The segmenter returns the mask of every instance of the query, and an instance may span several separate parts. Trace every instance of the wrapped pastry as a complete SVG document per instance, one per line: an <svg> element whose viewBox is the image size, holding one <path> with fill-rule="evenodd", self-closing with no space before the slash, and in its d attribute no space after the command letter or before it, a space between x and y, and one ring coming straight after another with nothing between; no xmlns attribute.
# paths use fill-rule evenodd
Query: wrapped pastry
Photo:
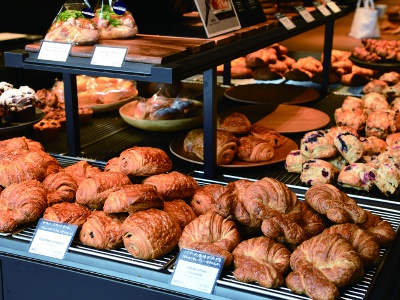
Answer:
<svg viewBox="0 0 400 300"><path fill-rule="evenodd" d="M153 260L159 258L173 250L178 244L182 232L179 224L164 211L152 208L147 210L139 211L128 216L122 225L123 242L126 249L133 257L145 260Z"/></svg>
<svg viewBox="0 0 400 300"><path fill-rule="evenodd" d="M238 149L236 155L239 160L250 162L262 162L271 160L274 156L275 151L273 146L269 143L262 139L256 138L252 136L245 136L239 138L239 142Z"/></svg>
<svg viewBox="0 0 400 300"><path fill-rule="evenodd" d="M88 208L84 206L74 202L73 203L67 202L60 202L62 203L57 203L51 206L46 208L43 214L43 219L51 221L72 224L78 226L78 229L80 229L92 211Z"/></svg>
<svg viewBox="0 0 400 300"><path fill-rule="evenodd" d="M93 44L97 42L100 36L100 31L96 23L90 19L92 11L89 4L85 1L73 1L69 0L64 4L44 37L44 41L63 42L77 44L75 45Z"/></svg>
<svg viewBox="0 0 400 300"><path fill-rule="evenodd" d="M81 229L79 233L79 238L81 242L85 245L93 247L99 249L114 249L119 248L123 246L123 239L121 226L123 222L126 218L126 214L108 214L103 211L93 211L87 218L86 222L83 224Z"/></svg>
<svg viewBox="0 0 400 300"><path fill-rule="evenodd" d="M97 25L100 31L100 39L112 39L131 38L135 36L138 32L138 28L136 23L131 13L127 10L126 6L122 1L112 0L99 0L96 6L95 11L95 16L93 20Z"/></svg>
<svg viewBox="0 0 400 300"><path fill-rule="evenodd" d="M204 185L196 189L194 193L190 199L190 205L197 216L204 214L209 210L215 210L215 202L217 198L221 195L224 190L224 186L220 184L210 184Z"/></svg>
<svg viewBox="0 0 400 300"><path fill-rule="evenodd" d="M232 133L225 131L221 130L217 130L216 136L217 140L217 146L216 161L218 165L223 165L230 164L233 160L237 151L237 146L238 140ZM204 158L204 134L203 129L192 129L186 136L184 140L183 147L185 151L194 153L198 157L203 160Z"/></svg>
<svg viewBox="0 0 400 300"><path fill-rule="evenodd" d="M251 123L247 117L243 114L239 112L234 112L226 114L222 114L218 117L217 124L217 129L226 131L236 135L241 135L248 134L250 130L251 126Z"/></svg>
<svg viewBox="0 0 400 300"><path fill-rule="evenodd" d="M48 175L42 182L46 189L47 195L47 200L48 206L58 203L63 202L73 202L75 198L75 194L78 188L78 185L74 178L69 173L63 172L59 172L54 174Z"/></svg>
<svg viewBox="0 0 400 300"><path fill-rule="evenodd" d="M170 217L176 221L180 226L182 230L184 229L186 225L187 225L196 218L196 215L192 209L184 200L180 199L176 199L169 201L165 201L164 206L164 211L168 213Z"/></svg>

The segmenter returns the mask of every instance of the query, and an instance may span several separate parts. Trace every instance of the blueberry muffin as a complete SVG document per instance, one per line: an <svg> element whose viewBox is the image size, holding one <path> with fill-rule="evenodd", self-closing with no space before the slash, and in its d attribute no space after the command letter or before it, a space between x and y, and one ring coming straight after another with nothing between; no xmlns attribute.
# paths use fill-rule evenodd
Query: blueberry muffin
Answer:
<svg viewBox="0 0 400 300"><path fill-rule="evenodd" d="M387 147L385 140L379 138L374 136L369 136L371 137L360 137L360 141L362 142L363 146L363 156L371 156L378 155L386 150L386 145Z"/></svg>
<svg viewBox="0 0 400 300"><path fill-rule="evenodd" d="M300 176L300 180L305 184L309 186L328 183L333 183L335 176L335 171L333 165L326 161L321 159L307 159L302 165L302 171Z"/></svg>
<svg viewBox="0 0 400 300"><path fill-rule="evenodd" d="M303 163L306 159L306 157L301 154L300 150L292 150L287 156L284 165L285 169L289 172L296 173L301 173L302 169L302 165Z"/></svg>
<svg viewBox="0 0 400 300"><path fill-rule="evenodd" d="M369 191L374 185L375 175L370 169L368 165L364 163L353 163L349 165L342 168L338 176L337 181L340 186L347 188L353 188L359 190Z"/></svg>
<svg viewBox="0 0 400 300"><path fill-rule="evenodd" d="M395 132L397 127L396 120L396 111L389 109L383 109L385 110L374 111L369 114L367 118L365 130L365 136L367 137L374 136L379 138L384 139L390 134Z"/></svg>
<svg viewBox="0 0 400 300"><path fill-rule="evenodd" d="M367 115L364 111L364 110L356 108L352 110L344 110L341 108L339 108L335 110L334 115L335 122L337 126L345 126L350 127L356 130L356 131L360 131L364 130L366 122L367 116Z"/></svg>
<svg viewBox="0 0 400 300"><path fill-rule="evenodd" d="M337 149L340 153L345 159L350 164L355 162L361 158L363 154L363 145L358 136L351 132L344 132L338 134L334 139L334 144Z"/></svg>
<svg viewBox="0 0 400 300"><path fill-rule="evenodd" d="M300 142L300 148L301 154L308 158L330 158L336 156L337 152L336 148L333 143L332 137L325 132L326 131L320 130L310 131L304 135Z"/></svg>
<svg viewBox="0 0 400 300"><path fill-rule="evenodd" d="M36 136L41 140L49 140L57 138L58 135L61 128L61 124L58 121L54 120L48 120L44 119L34 124L33 126Z"/></svg>

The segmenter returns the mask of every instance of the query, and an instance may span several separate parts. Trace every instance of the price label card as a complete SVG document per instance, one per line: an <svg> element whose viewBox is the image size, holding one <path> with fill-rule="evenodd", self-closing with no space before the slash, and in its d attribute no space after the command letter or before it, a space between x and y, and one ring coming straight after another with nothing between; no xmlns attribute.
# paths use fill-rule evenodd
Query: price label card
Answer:
<svg viewBox="0 0 400 300"><path fill-rule="evenodd" d="M308 10L304 9L306 8L302 6L298 6L294 8L296 9L296 11L300 14L307 23L309 23L313 21L315 21L315 19Z"/></svg>
<svg viewBox="0 0 400 300"><path fill-rule="evenodd" d="M341 10L336 3L330 0L327 0L325 1L327 6L333 11L331 12L337 13L341 11Z"/></svg>
<svg viewBox="0 0 400 300"><path fill-rule="evenodd" d="M224 257L217 256L194 250L188 249L182 249L180 252L176 262L170 283L174 285L199 291L207 293L212 293L214 289L217 280L223 267L224 261Z"/></svg>
<svg viewBox="0 0 400 300"><path fill-rule="evenodd" d="M125 61L125 57L128 50L128 48L126 47L113 47L96 45L94 51L91 62L92 65L110 66L115 67L121 67L124 61Z"/></svg>
<svg viewBox="0 0 400 300"><path fill-rule="evenodd" d="M69 56L72 46L72 44L70 43L53 42L47 41L42 41L41 46L39 50L38 57L38 59L45 60L57 61L66 62L66 61Z"/></svg>
<svg viewBox="0 0 400 300"><path fill-rule="evenodd" d="M78 226L70 224L56 222L40 219L39 221L32 240L28 248L28 252L42 255L60 259L64 259L68 249L77 230Z"/></svg>
<svg viewBox="0 0 400 300"><path fill-rule="evenodd" d="M317 9L325 16L327 16L331 15L331 13L326 6L319 2L314 2L314 5L315 3Z"/></svg>
<svg viewBox="0 0 400 300"><path fill-rule="evenodd" d="M285 28L289 30L294 28L296 27L294 23L286 16L282 13L281 12L277 12L276 14L275 12L275 16L278 20Z"/></svg>

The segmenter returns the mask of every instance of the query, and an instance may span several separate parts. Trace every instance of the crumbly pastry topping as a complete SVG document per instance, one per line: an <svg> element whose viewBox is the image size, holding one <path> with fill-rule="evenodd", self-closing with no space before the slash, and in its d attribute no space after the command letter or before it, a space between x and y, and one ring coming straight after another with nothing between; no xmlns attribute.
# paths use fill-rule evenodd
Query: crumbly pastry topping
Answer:
<svg viewBox="0 0 400 300"><path fill-rule="evenodd" d="M0 84L0 95L6 91L14 88L12 84L4 81L1 81Z"/></svg>
<svg viewBox="0 0 400 300"><path fill-rule="evenodd" d="M13 88L7 90L3 92L0 96L0 105L8 106L10 110L17 110L32 106L38 101L37 97L34 90L28 86L21 86L19 89Z"/></svg>

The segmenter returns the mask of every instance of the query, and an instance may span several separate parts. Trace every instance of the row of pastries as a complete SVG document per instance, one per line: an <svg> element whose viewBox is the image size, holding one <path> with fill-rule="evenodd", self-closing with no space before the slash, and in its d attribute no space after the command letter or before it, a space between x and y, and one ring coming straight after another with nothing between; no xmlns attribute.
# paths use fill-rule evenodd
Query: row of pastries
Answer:
<svg viewBox="0 0 400 300"><path fill-rule="evenodd" d="M263 287L274 288L285 285L295 293L305 294L314 299L336 299L339 295L339 289L361 279L366 268L380 261L380 249L390 245L396 236L390 223L379 216L360 207L355 201L332 185L324 184L313 186L305 193L305 201L300 201L295 193L280 181L267 177L254 181L242 179L226 184L209 184L201 186L193 177L173 170L173 166L167 154L159 148L133 146L123 151L106 163L103 170L83 160L63 168L58 161L44 151L40 143L24 137L0 141L1 154L0 183L3 189L0 196L0 232L11 232L34 223L40 218L77 225L79 242L98 249L117 249L123 247L136 259L153 260L180 248L188 248L224 257L224 268L230 269L237 280L245 282L256 282Z"/></svg>

